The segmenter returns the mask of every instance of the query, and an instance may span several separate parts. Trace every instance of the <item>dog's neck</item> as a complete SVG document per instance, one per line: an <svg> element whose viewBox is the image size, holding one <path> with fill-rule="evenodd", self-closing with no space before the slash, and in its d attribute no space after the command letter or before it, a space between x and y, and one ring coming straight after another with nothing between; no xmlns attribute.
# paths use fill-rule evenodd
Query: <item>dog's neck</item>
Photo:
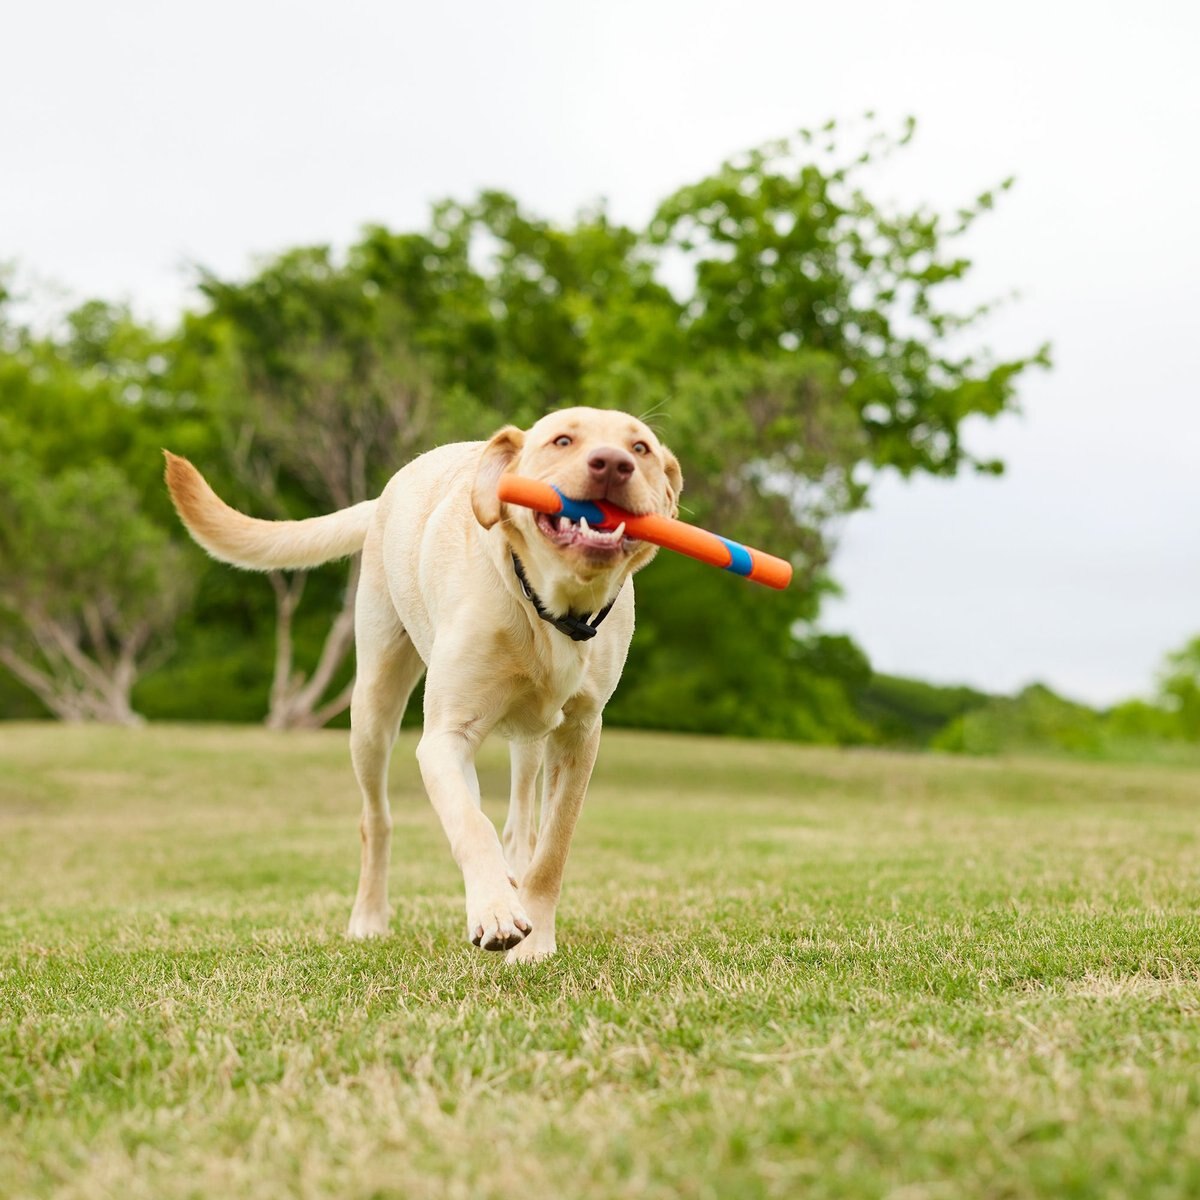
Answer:
<svg viewBox="0 0 1200 1200"><path fill-rule="evenodd" d="M511 538L496 528L487 538L489 554L496 566L531 611L569 637L575 636L567 629L577 629L579 624L598 624L597 615L611 609L631 572L627 570L611 573L605 572L591 578L584 578L565 572L547 572L538 564L538 554L529 552L520 537ZM579 640L585 640L594 635L584 634ZM567 628L562 628L556 623L561 620Z"/></svg>
<svg viewBox="0 0 1200 1200"><path fill-rule="evenodd" d="M594 637L599 626L609 614L617 598L610 600L596 613L580 613L569 611L562 615L555 615L548 610L532 587L519 557L514 551L511 556L514 569L524 595L540 618L574 641L586 641Z"/></svg>

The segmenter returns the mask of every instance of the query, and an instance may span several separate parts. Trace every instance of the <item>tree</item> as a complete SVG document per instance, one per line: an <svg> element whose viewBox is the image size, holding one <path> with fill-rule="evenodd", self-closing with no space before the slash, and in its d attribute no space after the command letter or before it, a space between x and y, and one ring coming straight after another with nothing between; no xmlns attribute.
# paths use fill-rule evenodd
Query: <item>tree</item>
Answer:
<svg viewBox="0 0 1200 1200"><path fill-rule="evenodd" d="M115 467L104 462L85 468L72 467L50 478L28 457L12 449L12 436L0 458L0 661L60 719L134 724L140 721L131 704L131 689L141 673L160 660L165 648L163 634L189 594L190 581L180 548L140 511L138 495Z"/></svg>
<svg viewBox="0 0 1200 1200"><path fill-rule="evenodd" d="M1167 656L1159 681L1159 692L1161 705L1175 716L1180 736L1187 740L1200 741L1200 637L1195 637L1181 648Z"/></svg>
<svg viewBox="0 0 1200 1200"><path fill-rule="evenodd" d="M435 427L432 378L415 347L413 323L406 307L371 283L352 265L336 263L327 247L286 252L246 283L228 283L206 275L202 288L212 307L204 319L193 322L189 336L204 339L215 368L208 386L232 471L251 507L265 516L294 517L344 508L377 495L387 478L404 461L428 446ZM294 631L297 609L309 578L306 573L270 572L276 607L274 668L266 723L272 728L318 727L348 707L353 684L343 676L354 638L354 605L359 565L355 557L313 665L306 671L298 667Z"/></svg>
<svg viewBox="0 0 1200 1200"><path fill-rule="evenodd" d="M884 743L926 748L951 722L991 702L995 697L966 686L942 686L908 678L877 673L872 675L856 692L855 698L858 711L874 732L875 737Z"/></svg>
<svg viewBox="0 0 1200 1200"><path fill-rule="evenodd" d="M1105 750L1105 726L1099 714L1086 706L1063 698L1044 685L1032 684L1013 697L996 697L952 720L931 742L932 749L978 755L1025 753L1050 751L1096 756Z"/></svg>
<svg viewBox="0 0 1200 1200"><path fill-rule="evenodd" d="M757 496L776 531L793 540L866 502L870 471L886 468L951 476L965 466L996 473L1000 464L976 459L961 440L961 424L970 416L994 417L1012 408L1017 378L1032 365L1048 365L1047 348L1009 362L993 362L985 352L954 350L992 306L957 313L942 306L941 295L967 276L972 262L958 251L958 242L1012 180L981 194L949 223L934 213L885 211L869 200L858 180L875 159L908 143L912 125L898 139L879 135L850 161L822 166L818 160L835 149L810 130L739 156L705 179L681 189L661 205L649 228L651 241L689 264L695 282L685 304L686 355L693 368L674 398L691 438L701 432L719 452L704 459L709 504L734 516L748 494Z"/></svg>
<svg viewBox="0 0 1200 1200"><path fill-rule="evenodd" d="M155 461L161 432L174 424L173 395L154 382L166 365L156 333L135 321L127 309L92 301L65 315L58 329L41 335L0 315L0 662L54 714L69 720L137 721L130 694L135 681L165 657L167 627L191 590L193 579L179 548L147 509L146 497L161 491Z"/></svg>

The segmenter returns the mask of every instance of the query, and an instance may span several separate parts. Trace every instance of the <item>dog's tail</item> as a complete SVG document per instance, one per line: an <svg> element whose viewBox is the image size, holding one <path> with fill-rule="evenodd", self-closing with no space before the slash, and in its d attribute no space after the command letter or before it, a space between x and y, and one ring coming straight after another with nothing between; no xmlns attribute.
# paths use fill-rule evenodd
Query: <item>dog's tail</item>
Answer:
<svg viewBox="0 0 1200 1200"><path fill-rule="evenodd" d="M366 501L329 515L297 521L279 521L250 518L228 506L217 496L200 473L188 460L165 451L165 478L174 506L194 540L215 559L248 570L305 569L360 551L377 501Z"/></svg>

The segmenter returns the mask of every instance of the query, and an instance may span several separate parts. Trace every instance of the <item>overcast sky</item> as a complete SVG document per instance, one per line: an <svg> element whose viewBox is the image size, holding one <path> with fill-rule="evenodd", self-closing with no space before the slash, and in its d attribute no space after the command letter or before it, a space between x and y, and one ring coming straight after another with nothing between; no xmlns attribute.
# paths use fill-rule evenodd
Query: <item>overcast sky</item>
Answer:
<svg viewBox="0 0 1200 1200"><path fill-rule="evenodd" d="M873 109L886 118L918 117L918 141L872 180L879 197L949 209L1012 172L1019 184L971 236L977 297L1019 289L1023 298L989 323L983 338L1003 355L1053 341L1056 369L1022 386L1023 416L972 429L971 445L1008 461L1005 478L879 483L871 510L846 522L835 567L847 596L827 609L824 626L853 633L879 669L1008 691L1037 678L1079 698L1103 703L1147 690L1162 654L1200 631L1200 329L1199 6L1193 3L848 3L843 5L690 0L417 5L372 0L106 4L42 0L6 9L0 87L0 259L16 259L26 280L63 287L65 296L129 299L142 314L168 318L189 300L189 262L243 274L256 256L302 242L347 243L367 220L402 229L424 223L430 201L495 185L554 218L604 195L618 219L642 223L658 198L735 152L798 127Z"/></svg>

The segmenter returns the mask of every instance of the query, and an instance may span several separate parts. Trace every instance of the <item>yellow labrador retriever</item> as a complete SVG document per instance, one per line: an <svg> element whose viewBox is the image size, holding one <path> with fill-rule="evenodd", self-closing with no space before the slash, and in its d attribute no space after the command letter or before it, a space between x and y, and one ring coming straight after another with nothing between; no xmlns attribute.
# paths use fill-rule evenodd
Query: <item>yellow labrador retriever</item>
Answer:
<svg viewBox="0 0 1200 1200"><path fill-rule="evenodd" d="M410 692L426 670L423 733L416 753L423 781L464 877L468 938L486 950L509 950L509 961L535 960L555 952L555 916L569 845L597 755L603 708L616 687L634 629L632 575L656 553L650 544L499 503L496 482L507 471L551 483L572 498L606 499L631 512L676 515L682 480L678 462L644 423L628 414L577 407L548 415L526 431L506 426L487 442L446 445L420 456L396 473L378 498L321 518L277 522L252 519L226 506L189 462L167 453L166 479L178 513L196 541L215 558L250 570L304 569L363 549L356 613L357 676L352 701L351 755L363 796L361 877L349 924L350 937L384 935L389 923L387 880L392 824L386 790L388 760ZM482 811L474 759L481 742L494 731L510 741L513 789L502 841ZM541 826L534 827L535 787L545 765Z"/></svg>

